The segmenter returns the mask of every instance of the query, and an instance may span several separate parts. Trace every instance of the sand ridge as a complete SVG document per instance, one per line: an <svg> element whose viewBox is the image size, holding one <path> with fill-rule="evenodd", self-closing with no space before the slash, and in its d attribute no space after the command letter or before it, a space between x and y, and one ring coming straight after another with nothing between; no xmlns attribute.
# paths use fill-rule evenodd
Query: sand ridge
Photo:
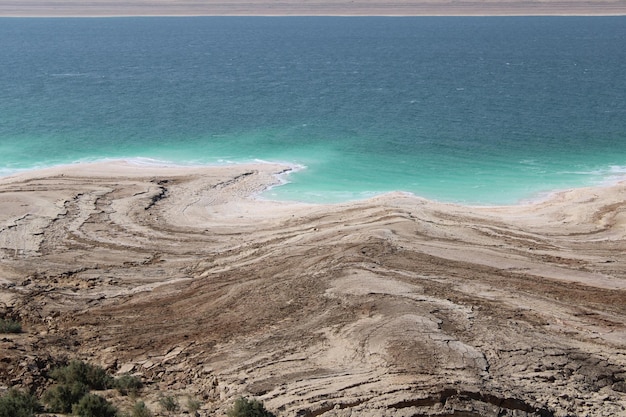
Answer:
<svg viewBox="0 0 626 417"><path fill-rule="evenodd" d="M115 372L133 372L147 383L140 397L160 416L157 400L163 394L202 399L201 415L222 415L238 395L259 396L272 411L285 416L344 416L477 415L560 416L569 415L626 416L626 184L562 192L541 203L507 207L468 207L434 202L399 193L338 205L317 205L264 201L254 197L291 167L269 164L186 168L138 166L124 162L70 165L0 179L0 313L22 320L26 333L0 338L0 385L34 387L41 382L47 361L76 357L100 364ZM112 397L123 409L128 400Z"/></svg>

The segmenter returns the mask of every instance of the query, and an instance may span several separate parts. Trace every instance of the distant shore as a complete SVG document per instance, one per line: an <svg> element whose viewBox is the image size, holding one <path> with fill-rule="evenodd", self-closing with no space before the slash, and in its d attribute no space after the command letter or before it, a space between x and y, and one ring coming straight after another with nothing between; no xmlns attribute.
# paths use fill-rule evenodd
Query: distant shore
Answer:
<svg viewBox="0 0 626 417"><path fill-rule="evenodd" d="M155 0L150 2L105 0L100 2L71 0L65 1L53 1L39 0L26 3L20 0L1 0L0 5L0 17L105 17L128 16L506 16L607 16L626 15L626 3L618 0L586 1L573 0L564 2L547 0L541 1L459 1L403 0L389 4L380 0L361 0L353 2L339 2L328 0L321 0L313 3L293 0L287 0L276 3L260 0L236 0L227 2L214 0L203 1L193 0L182 2L175 0Z"/></svg>

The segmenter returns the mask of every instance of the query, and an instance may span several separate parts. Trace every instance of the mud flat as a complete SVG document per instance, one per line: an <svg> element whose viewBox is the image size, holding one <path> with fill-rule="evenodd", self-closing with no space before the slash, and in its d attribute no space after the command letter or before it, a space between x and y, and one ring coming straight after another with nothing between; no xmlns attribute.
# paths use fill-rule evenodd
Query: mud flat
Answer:
<svg viewBox="0 0 626 417"><path fill-rule="evenodd" d="M199 415L222 415L239 395L259 397L269 409L281 416L563 416L567 415L626 416L626 185L562 192L541 203L510 207L473 208L432 202L401 194L391 194L364 201L337 205L309 205L261 201L254 197L288 167L263 165L193 168L141 167L119 162L58 168L0 179L0 314L21 321L24 333L0 336L0 387L19 386L40 390L49 364L75 357L104 366L113 373L132 372L146 382L139 396L159 416L158 396L195 397L202 403ZM129 400L110 394L112 401L124 408Z"/></svg>

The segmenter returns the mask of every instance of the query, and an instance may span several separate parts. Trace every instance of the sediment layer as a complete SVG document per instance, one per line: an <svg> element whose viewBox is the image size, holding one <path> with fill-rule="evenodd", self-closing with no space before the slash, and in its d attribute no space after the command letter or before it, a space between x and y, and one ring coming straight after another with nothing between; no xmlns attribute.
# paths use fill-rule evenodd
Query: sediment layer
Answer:
<svg viewBox="0 0 626 417"><path fill-rule="evenodd" d="M104 366L113 373L135 373L147 383L140 396L159 416L158 399L163 394L201 399L200 415L222 415L239 395L259 397L269 409L282 416L564 416L569 415L626 416L626 185L568 191L541 203L511 207L466 207L432 202L401 194L391 194L364 201L329 206L270 202L252 198L287 168L275 164L184 169L130 166L121 162L67 167L0 179L0 314L23 322L24 333L0 336L0 385L26 387L41 391L49 365L74 357ZM110 394L121 408L129 400Z"/></svg>

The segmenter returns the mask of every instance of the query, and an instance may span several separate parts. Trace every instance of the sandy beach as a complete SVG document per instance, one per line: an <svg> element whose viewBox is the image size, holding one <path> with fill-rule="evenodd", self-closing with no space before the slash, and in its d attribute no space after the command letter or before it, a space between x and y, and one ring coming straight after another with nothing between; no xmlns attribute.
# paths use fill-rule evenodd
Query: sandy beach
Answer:
<svg viewBox="0 0 626 417"><path fill-rule="evenodd" d="M312 205L263 201L254 197L289 167L267 164L193 168L140 166L122 162L73 165L0 178L0 315L19 319L25 332L0 337L0 386L40 387L50 363L76 357L104 366L112 373L135 373L146 383L139 396L157 416L168 415L157 406L161 395L200 399L199 416L222 415L239 395L259 398L280 416L407 416L412 415L625 416L626 401L626 185L566 191L540 203L506 207L468 207L438 203L398 193L340 205ZM130 399L109 393L108 397L122 409L130 407Z"/></svg>
<svg viewBox="0 0 626 417"><path fill-rule="evenodd" d="M344 2L331 0L303 1L288 0L272 2L262 0L206 1L195 0L181 1L177 0L127 1L107 0L97 1L68 0L64 1L46 0L25 1L21 0L1 0L0 5L0 16L38 16L42 17L59 16L188 16L211 15L262 15L283 16L298 15L317 16L321 15L342 16L399 16L444 15L474 16L481 15L626 15L626 4L620 0L570 0L566 1L546 0L533 1L517 0L466 0L458 1L436 0L403 0L392 2L376 0L363 0Z"/></svg>

